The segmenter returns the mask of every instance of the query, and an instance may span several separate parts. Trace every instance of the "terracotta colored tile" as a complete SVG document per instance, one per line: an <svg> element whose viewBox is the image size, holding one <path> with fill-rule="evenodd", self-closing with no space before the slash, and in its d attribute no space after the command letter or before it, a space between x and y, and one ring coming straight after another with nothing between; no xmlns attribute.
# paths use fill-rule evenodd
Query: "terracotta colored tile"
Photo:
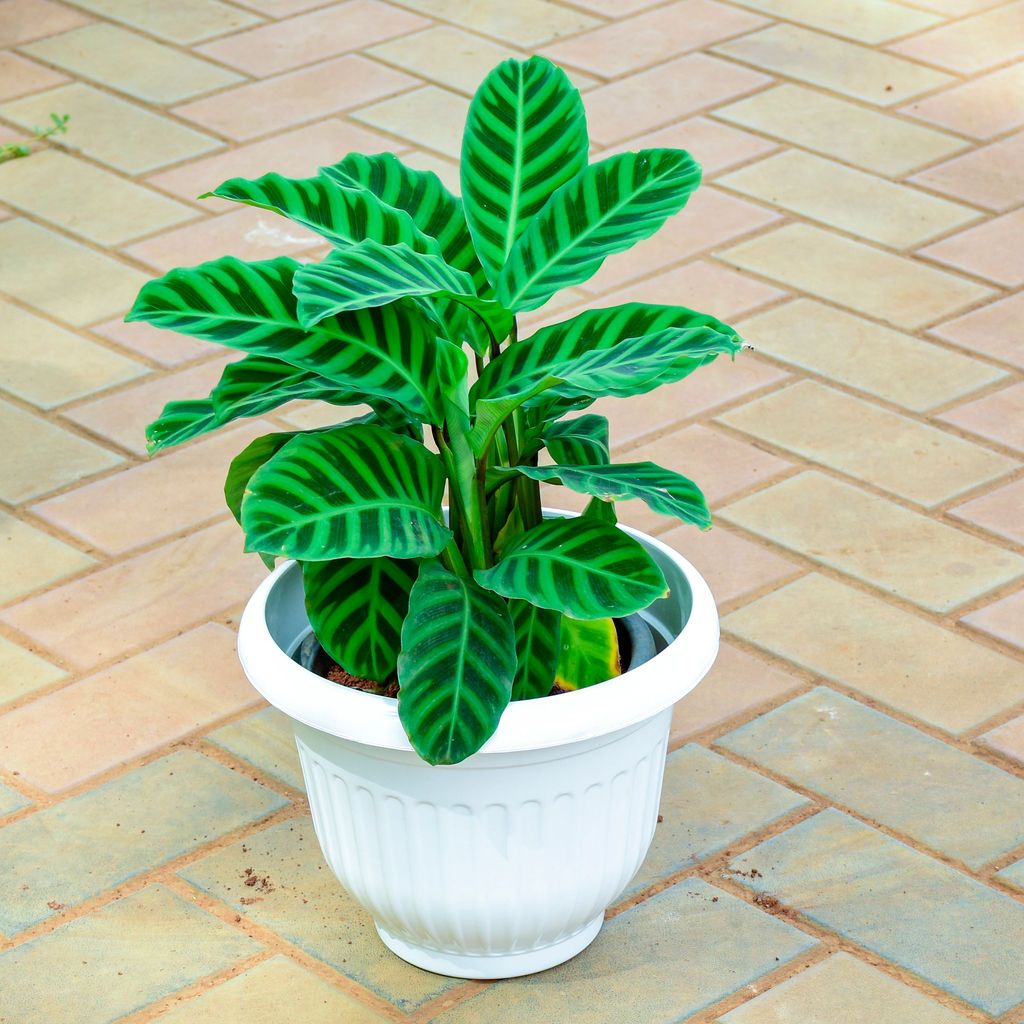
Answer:
<svg viewBox="0 0 1024 1024"><path fill-rule="evenodd" d="M767 24L764 18L709 0L677 0L655 10L623 19L546 47L543 54L557 63L573 65L605 77L616 77L754 29Z"/></svg>
<svg viewBox="0 0 1024 1024"><path fill-rule="evenodd" d="M951 76L907 60L792 25L777 25L715 47L715 51L773 73L804 81L852 97L887 106L955 82Z"/></svg>
<svg viewBox="0 0 1024 1024"><path fill-rule="evenodd" d="M53 87L67 81L66 77L44 66L12 53L0 53L0 100L6 100Z"/></svg>
<svg viewBox="0 0 1024 1024"><path fill-rule="evenodd" d="M201 356L215 354L218 350L211 347L209 342L157 328L143 322L125 323L120 317L90 328L93 333L108 339L129 350L137 353L165 366L173 366Z"/></svg>
<svg viewBox="0 0 1024 1024"><path fill-rule="evenodd" d="M215 357L197 366L166 375L120 391L115 394L80 405L63 413L65 417L139 455L146 455L145 426L159 416L165 404L170 401L205 397L217 382L227 362L242 357L242 353L229 352L205 342L205 348Z"/></svg>
<svg viewBox="0 0 1024 1024"><path fill-rule="evenodd" d="M867 695L875 700L952 733L963 733L1021 701L1021 663L969 639L964 633L951 631L880 599L817 574L810 574L723 617L724 630L807 669ZM981 685L965 686L964 679L984 680Z"/></svg>
<svg viewBox="0 0 1024 1024"><path fill-rule="evenodd" d="M879 174L899 176L918 167L964 149L966 142L943 132L858 105L801 85L785 83L716 110L715 116Z"/></svg>
<svg viewBox="0 0 1024 1024"><path fill-rule="evenodd" d="M143 464L33 506L33 513L94 547L111 554L121 554L140 546L176 535L226 512L223 490L224 478L231 459L255 438L278 429L265 420L255 420L224 431L181 449L172 449ZM126 507L134 510L130 520L123 515Z"/></svg>
<svg viewBox="0 0 1024 1024"><path fill-rule="evenodd" d="M1024 381L993 393L983 398L956 407L942 414L940 418L973 433L1010 447L1024 451Z"/></svg>
<svg viewBox="0 0 1024 1024"><path fill-rule="evenodd" d="M176 201L77 158L52 149L35 154L31 160L13 160L0 164L0 199L15 207L66 230L105 246L119 245L133 238L179 224L198 216L197 211Z"/></svg>
<svg viewBox="0 0 1024 1024"><path fill-rule="evenodd" d="M1019 1L925 32L891 45L890 49L903 55L965 75L974 74L1024 55L1024 3Z"/></svg>
<svg viewBox="0 0 1024 1024"><path fill-rule="evenodd" d="M198 52L256 77L262 78L344 53L362 49L388 38L428 26L426 19L375 0L347 0L314 11L233 34L198 47Z"/></svg>
<svg viewBox="0 0 1024 1024"><path fill-rule="evenodd" d="M93 20L83 14L63 4L47 0L0 0L0 47L11 47L83 25Z"/></svg>
<svg viewBox="0 0 1024 1024"><path fill-rule="evenodd" d="M98 15L121 23L166 40L186 45L259 23L259 17L217 0L178 0L173 4L152 3L148 0L72 0L76 5Z"/></svg>
<svg viewBox="0 0 1024 1024"><path fill-rule="evenodd" d="M224 716L235 713L259 699L241 671L235 651L235 634L224 626L210 623L36 700L0 718L0 762L33 785L53 794L165 745ZM60 731L54 731L53 722L61 722Z"/></svg>
<svg viewBox="0 0 1024 1024"><path fill-rule="evenodd" d="M942 199L902 184L898 184L796 149L789 149L748 165L719 179L720 184L748 196L783 208L830 226L894 248L909 249L980 218L979 210Z"/></svg>
<svg viewBox="0 0 1024 1024"><path fill-rule="evenodd" d="M1024 546L1024 482L1023 478L988 492L948 511L951 516L982 528Z"/></svg>
<svg viewBox="0 0 1024 1024"><path fill-rule="evenodd" d="M911 511L865 491L816 472L805 472L726 506L720 513L723 519L793 551L931 611L947 612L1024 574L1024 557Z"/></svg>
<svg viewBox="0 0 1024 1024"><path fill-rule="evenodd" d="M415 85L417 80L355 55L347 55L266 80L237 87L175 108L173 113L233 139L246 140L320 118L400 91Z"/></svg>
<svg viewBox="0 0 1024 1024"><path fill-rule="evenodd" d="M774 17L797 22L863 43L878 43L940 23L942 19L935 15L884 0L866 3L849 3L844 0L742 0L743 5Z"/></svg>
<svg viewBox="0 0 1024 1024"><path fill-rule="evenodd" d="M978 139L988 139L1024 124L1024 64L1015 64L945 90L901 108L901 112Z"/></svg>
<svg viewBox="0 0 1024 1024"><path fill-rule="evenodd" d="M997 302L991 303L955 319L946 322L930 329L932 334L971 351L975 351L1006 363L1024 367L1024 332L1020 329L1024 318L1024 291Z"/></svg>
<svg viewBox="0 0 1024 1024"><path fill-rule="evenodd" d="M972 627L1024 650L1024 590L965 615L961 621Z"/></svg>
<svg viewBox="0 0 1024 1024"><path fill-rule="evenodd" d="M360 109L351 115L355 119L419 145L457 159L461 151L461 140L469 101L464 96L430 85Z"/></svg>
<svg viewBox="0 0 1024 1024"><path fill-rule="evenodd" d="M67 672L0 635L0 705L16 700L33 691L56 682L67 676Z"/></svg>
<svg viewBox="0 0 1024 1024"><path fill-rule="evenodd" d="M718 254L718 259L774 279L903 328L916 328L949 315L992 294L991 290L960 277L805 224L790 224Z"/></svg>
<svg viewBox="0 0 1024 1024"><path fill-rule="evenodd" d="M60 111L71 116L68 132L60 137L61 147L87 156L130 174L142 173L216 149L222 145L219 141L138 105L82 83L76 82L4 104L0 109L0 114L26 128L47 121L50 111Z"/></svg>
<svg viewBox="0 0 1024 1024"><path fill-rule="evenodd" d="M119 313L128 307L147 278L137 270L53 232L21 219L12 219L0 224L0 289L24 302L74 325L83 325Z"/></svg>
<svg viewBox="0 0 1024 1024"><path fill-rule="evenodd" d="M743 319L736 325L745 340L760 352L920 413L999 380L1005 373L990 365L809 299L801 298Z"/></svg>
<svg viewBox="0 0 1024 1024"><path fill-rule="evenodd" d="M1024 248L1020 244L1021 234L1024 229L1024 209L993 219L938 242L922 250L922 255L1007 286L1018 286L1024 283Z"/></svg>
<svg viewBox="0 0 1024 1024"><path fill-rule="evenodd" d="M915 175L911 180L935 190L996 211L1003 211L1024 202L1024 181L1018 171L1024 160L1024 132L1019 132L1011 137L930 168Z"/></svg>
<svg viewBox="0 0 1024 1024"><path fill-rule="evenodd" d="M46 319L26 312L10 303L0 300L0 318L5 328L0 337L0 379L3 389L43 409L47 409L145 374L146 368L134 361L90 341Z"/></svg>
<svg viewBox="0 0 1024 1024"><path fill-rule="evenodd" d="M1024 714L988 732L979 738L979 742L1019 762L1024 764Z"/></svg>
<svg viewBox="0 0 1024 1024"><path fill-rule="evenodd" d="M240 76L216 65L117 26L98 22L25 46L25 52L75 75L90 79L142 100L157 104L174 103L239 82Z"/></svg>
<svg viewBox="0 0 1024 1024"><path fill-rule="evenodd" d="M0 451L0 499L15 504L50 492L82 478L117 465L122 459L112 452L6 402L0 401L0 435L5 439Z"/></svg>
<svg viewBox="0 0 1024 1024"><path fill-rule="evenodd" d="M19 519L0 511L0 554L4 568L3 575L0 579L0 603L7 603L26 594L80 572L95 564L94 560L82 552Z"/></svg>
<svg viewBox="0 0 1024 1024"><path fill-rule="evenodd" d="M957 436L808 380L807 379L719 415L718 421L799 456L864 481L929 508L1015 471L1022 464Z"/></svg>
<svg viewBox="0 0 1024 1024"><path fill-rule="evenodd" d="M214 525L154 550L126 560L3 611L0 618L49 650L55 651L79 668L87 669L131 650L193 627L243 603L267 571L256 556L242 554L242 538L236 522Z"/></svg>
<svg viewBox="0 0 1024 1024"><path fill-rule="evenodd" d="M611 144L666 125L672 121L753 91L771 81L766 76L704 54L690 54L588 92L586 104L591 136L600 144Z"/></svg>

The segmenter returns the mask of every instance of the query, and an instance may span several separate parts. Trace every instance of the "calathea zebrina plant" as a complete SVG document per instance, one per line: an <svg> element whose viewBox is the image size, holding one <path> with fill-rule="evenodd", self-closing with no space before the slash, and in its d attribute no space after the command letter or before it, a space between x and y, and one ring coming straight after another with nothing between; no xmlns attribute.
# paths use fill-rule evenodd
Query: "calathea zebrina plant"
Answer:
<svg viewBox="0 0 1024 1024"><path fill-rule="evenodd" d="M614 500L639 498L656 511L705 528L711 523L704 497L692 481L649 462L614 464L609 459L608 422L596 414L572 415L603 396L632 397L681 378L740 344L734 331L714 317L682 307L632 303L584 311L520 339L516 316L542 307L558 290L587 281L608 257L649 236L682 208L700 181L700 168L685 150L650 149L589 162L584 103L563 71L538 57L501 63L483 82L469 109L461 161L462 200L449 193L434 174L409 168L392 154L351 155L307 178L230 179L209 194L282 214L327 239L332 249L321 262L219 260L171 272L144 287L128 317L245 351L206 399L170 403L147 433L153 452L301 398L373 410L323 429L268 434L252 442L230 465L224 493L252 552L301 562L310 623L326 651L349 673L364 680L399 683L398 712L414 749L430 763L455 763L476 752L494 731L507 702L550 694L562 647L576 658L615 633L599 625L642 609L667 591L663 574L641 544L615 526ZM543 519L538 495L541 482L563 485L592 499L579 519ZM599 681L615 671L611 659L604 674L586 671L574 683Z"/></svg>

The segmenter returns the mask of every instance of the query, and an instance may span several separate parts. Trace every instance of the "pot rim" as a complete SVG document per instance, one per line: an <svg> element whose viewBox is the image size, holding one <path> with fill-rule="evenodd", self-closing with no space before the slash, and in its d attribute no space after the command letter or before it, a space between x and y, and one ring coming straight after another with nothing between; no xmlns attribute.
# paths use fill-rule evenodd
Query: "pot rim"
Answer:
<svg viewBox="0 0 1024 1024"><path fill-rule="evenodd" d="M643 532L620 524L619 528L639 540L661 560L670 562L685 578L689 588L690 611L679 634L647 663L598 685L550 697L509 703L494 734L469 761L476 762L484 755L543 749L590 740L643 722L674 704L700 682L715 661L720 641L717 609L708 585L691 563L671 548ZM277 567L256 589L246 606L239 626L238 651L242 666L251 683L268 702L292 718L319 731L363 745L413 752L398 716L398 701L339 685L301 667L273 638L267 620L267 604L273 590L289 573L300 572L297 562L290 560ZM545 508L547 515L573 516L577 513ZM685 601L687 596L672 592L667 600Z"/></svg>

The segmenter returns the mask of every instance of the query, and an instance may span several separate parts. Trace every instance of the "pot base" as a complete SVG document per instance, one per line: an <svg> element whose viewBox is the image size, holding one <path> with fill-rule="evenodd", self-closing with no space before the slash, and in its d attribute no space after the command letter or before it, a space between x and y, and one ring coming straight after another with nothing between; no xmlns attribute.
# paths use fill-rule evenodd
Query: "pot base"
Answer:
<svg viewBox="0 0 1024 1024"><path fill-rule="evenodd" d="M504 979L528 975L554 967L567 961L585 949L596 937L605 921L603 912L589 922L586 926L569 937L547 946L519 953L503 955L464 955L437 950L411 943L395 935L375 921L375 927L381 939L388 948L402 959L416 967L441 975L458 978L481 980Z"/></svg>

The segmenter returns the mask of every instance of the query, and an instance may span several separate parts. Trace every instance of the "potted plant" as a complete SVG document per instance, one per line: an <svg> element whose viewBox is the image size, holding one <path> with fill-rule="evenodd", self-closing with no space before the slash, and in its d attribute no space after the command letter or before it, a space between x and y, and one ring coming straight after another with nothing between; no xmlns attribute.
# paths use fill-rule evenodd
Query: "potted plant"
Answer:
<svg viewBox="0 0 1024 1024"><path fill-rule="evenodd" d="M684 150L651 149L590 162L583 103L564 72L544 59L506 60L487 76L470 105L461 161L461 202L433 174L408 168L392 154L352 155L306 179L230 179L210 194L279 213L322 235L334 247L321 263L223 258L146 283L128 317L242 350L208 398L170 403L147 431L153 452L300 398L371 407L367 414L321 429L268 434L252 442L229 466L224 494L251 550L277 567L251 598L241 622L238 654L254 687L292 719L313 818L326 860L350 893L372 913L383 942L407 961L440 973L481 979L525 974L561 963L586 946L645 856L655 826L672 704L701 680L718 652L718 619L708 588L690 564L656 540L616 524L614 500L631 497L703 529L711 525L705 499L691 480L650 463L611 463L606 419L579 412L602 396L638 396L741 347L735 331L712 316L681 307L632 303L584 311L520 339L516 316L543 306L558 290L585 282L607 257L650 235L683 206L700 181L700 168ZM540 482L560 484L592 499L579 517L541 509Z"/></svg>

